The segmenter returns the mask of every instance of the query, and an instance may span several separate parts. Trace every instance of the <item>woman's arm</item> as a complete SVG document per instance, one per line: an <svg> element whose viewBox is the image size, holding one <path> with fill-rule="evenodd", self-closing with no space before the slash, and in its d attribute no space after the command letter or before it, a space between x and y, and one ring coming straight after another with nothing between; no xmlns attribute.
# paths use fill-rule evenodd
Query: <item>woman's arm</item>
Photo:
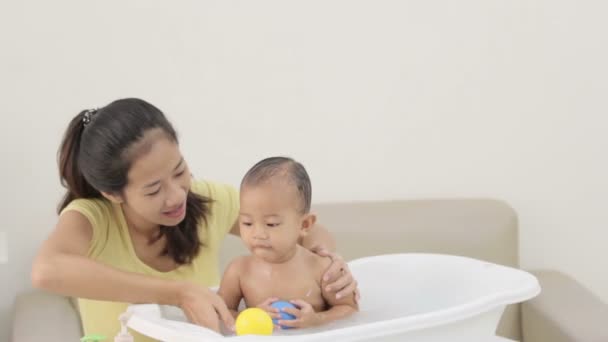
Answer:
<svg viewBox="0 0 608 342"><path fill-rule="evenodd" d="M171 282L147 276L127 273L104 265L90 259L86 255L92 239L92 228L90 222L80 213L73 211L68 211L60 217L57 226L50 236L43 244L34 262L32 272L32 282L35 287L56 293L70 296L100 300L109 300L134 303L153 302L164 304L177 304L175 288L171 289L175 284Z"/></svg>
<svg viewBox="0 0 608 342"><path fill-rule="evenodd" d="M192 322L214 329L219 332L218 315L214 312L217 310L228 327L232 325L233 319L222 300L209 290L188 282L166 280L150 276L122 271L90 259L86 255L91 243L93 232L90 222L84 215L74 211L69 211L60 216L58 224L50 236L43 244L34 262L32 270L32 282L35 287L63 295L97 300L114 301L133 303L153 303L174 305L182 307Z"/></svg>

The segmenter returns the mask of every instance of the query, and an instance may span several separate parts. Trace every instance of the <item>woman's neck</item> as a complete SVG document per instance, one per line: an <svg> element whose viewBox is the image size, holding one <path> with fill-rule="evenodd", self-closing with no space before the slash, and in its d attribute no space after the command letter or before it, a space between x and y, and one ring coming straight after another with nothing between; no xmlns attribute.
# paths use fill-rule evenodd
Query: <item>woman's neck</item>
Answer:
<svg viewBox="0 0 608 342"><path fill-rule="evenodd" d="M136 213L127 205L123 203L120 205L123 212L124 217L129 230L134 234L145 237L151 241L157 239L160 229L160 225L151 223Z"/></svg>

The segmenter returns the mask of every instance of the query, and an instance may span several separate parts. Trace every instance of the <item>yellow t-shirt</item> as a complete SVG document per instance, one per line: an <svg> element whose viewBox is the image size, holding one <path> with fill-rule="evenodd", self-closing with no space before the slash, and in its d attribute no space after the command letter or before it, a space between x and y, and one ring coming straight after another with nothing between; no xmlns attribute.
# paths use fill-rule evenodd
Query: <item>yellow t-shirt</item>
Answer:
<svg viewBox="0 0 608 342"><path fill-rule="evenodd" d="M87 255L92 259L121 270L175 280L188 280L204 286L218 286L220 279L218 265L218 254L223 240L237 218L239 207L238 193L235 188L227 185L206 181L192 181L191 191L198 194L212 199L206 225L202 219L199 228L199 236L203 245L191 264L181 266L171 272L160 272L148 266L136 256L121 207L105 199L78 199L71 202L61 213L71 210L80 211L90 222L93 229L93 238ZM99 301L79 298L78 303L85 334L100 334L105 336L111 341L120 330L119 315L125 311L128 305L127 303ZM154 340L132 332L137 342L150 341Z"/></svg>

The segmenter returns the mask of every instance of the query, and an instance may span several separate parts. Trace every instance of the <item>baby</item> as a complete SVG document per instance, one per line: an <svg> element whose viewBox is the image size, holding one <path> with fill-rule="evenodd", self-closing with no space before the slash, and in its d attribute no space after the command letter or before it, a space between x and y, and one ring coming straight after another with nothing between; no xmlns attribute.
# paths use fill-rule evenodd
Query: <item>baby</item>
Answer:
<svg viewBox="0 0 608 342"><path fill-rule="evenodd" d="M304 328L323 324L343 318L357 311L358 307L353 294L336 300L335 293L327 292L322 276L332 260L320 256L299 245L298 241L308 233L315 223L316 217L310 213L311 197L311 184L305 168L299 163L289 158L274 157L261 160L249 170L242 181L240 189L240 203L239 226L242 239L250 251L250 255L238 257L230 263L223 276L218 292L236 318L239 303L243 298L247 307L258 307L268 312L273 319L280 319L279 311L270 305L274 302L280 300L291 302L296 308L282 308L283 312L293 315L294 319L276 321L280 327Z"/></svg>

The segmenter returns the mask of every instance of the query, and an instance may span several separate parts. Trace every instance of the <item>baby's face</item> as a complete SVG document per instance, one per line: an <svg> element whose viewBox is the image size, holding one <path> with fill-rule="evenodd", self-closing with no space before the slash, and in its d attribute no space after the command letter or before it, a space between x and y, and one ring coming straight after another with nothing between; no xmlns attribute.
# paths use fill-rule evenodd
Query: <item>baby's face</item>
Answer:
<svg viewBox="0 0 608 342"><path fill-rule="evenodd" d="M299 209L301 205L295 187L282 181L271 181L258 185L242 187L240 193L240 213L239 217L240 235L252 254L268 262L277 263L288 261L295 253L298 240L303 232L303 225L306 215L302 214Z"/></svg>

